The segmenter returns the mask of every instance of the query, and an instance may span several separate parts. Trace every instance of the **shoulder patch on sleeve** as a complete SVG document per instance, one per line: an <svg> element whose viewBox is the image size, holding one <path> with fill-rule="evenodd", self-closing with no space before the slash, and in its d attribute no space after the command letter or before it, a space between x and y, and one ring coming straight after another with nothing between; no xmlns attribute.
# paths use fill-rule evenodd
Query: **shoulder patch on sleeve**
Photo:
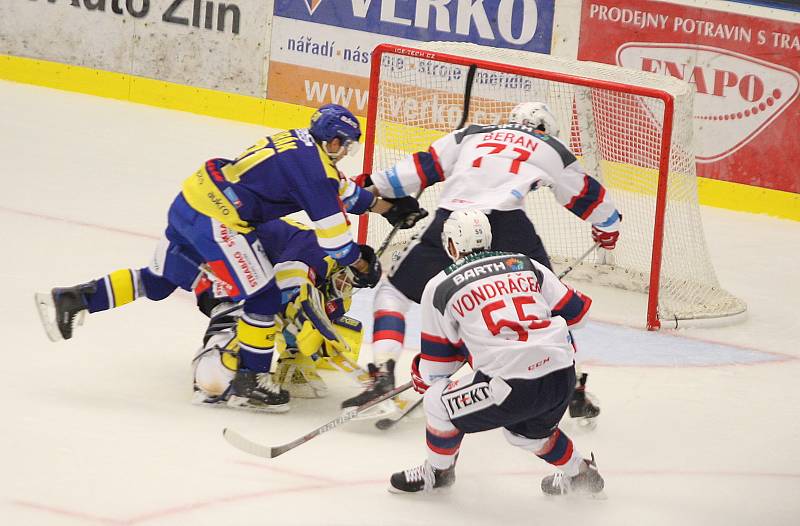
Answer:
<svg viewBox="0 0 800 526"><path fill-rule="evenodd" d="M552 148L558 153L565 168L578 160L576 156L570 151L568 147L558 140L548 135L542 134L537 134L536 137Z"/></svg>
<svg viewBox="0 0 800 526"><path fill-rule="evenodd" d="M492 125L471 125L461 130L455 134L455 139L457 144L459 144L463 141L466 136L474 134L490 132L498 128L498 126Z"/></svg>

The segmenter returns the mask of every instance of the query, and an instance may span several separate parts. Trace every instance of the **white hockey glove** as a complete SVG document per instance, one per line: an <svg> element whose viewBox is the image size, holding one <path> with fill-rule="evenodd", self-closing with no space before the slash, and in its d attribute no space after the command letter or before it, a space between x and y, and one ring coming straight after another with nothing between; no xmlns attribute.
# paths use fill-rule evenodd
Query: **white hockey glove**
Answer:
<svg viewBox="0 0 800 526"><path fill-rule="evenodd" d="M592 237L595 243L599 245L601 249L612 250L615 248L619 235L619 227L623 216L619 214L618 220L608 227L592 225Z"/></svg>

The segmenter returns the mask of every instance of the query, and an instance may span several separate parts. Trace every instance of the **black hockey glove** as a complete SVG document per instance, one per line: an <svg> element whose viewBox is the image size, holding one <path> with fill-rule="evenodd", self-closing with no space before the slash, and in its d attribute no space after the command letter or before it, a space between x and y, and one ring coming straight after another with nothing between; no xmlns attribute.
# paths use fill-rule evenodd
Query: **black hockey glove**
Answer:
<svg viewBox="0 0 800 526"><path fill-rule="evenodd" d="M407 229L412 227L420 220L428 216L428 211L420 207L418 200L410 195L405 197L397 198L393 199L389 198L384 198L384 200L392 204L392 208L382 215L393 225L400 229Z"/></svg>
<svg viewBox="0 0 800 526"><path fill-rule="evenodd" d="M353 285L358 288L371 288L375 287L380 279L382 273L382 269L380 261L371 247L367 245L359 245L361 258L368 263L368 268L366 272L360 272L353 266L349 267L353 270L354 276Z"/></svg>

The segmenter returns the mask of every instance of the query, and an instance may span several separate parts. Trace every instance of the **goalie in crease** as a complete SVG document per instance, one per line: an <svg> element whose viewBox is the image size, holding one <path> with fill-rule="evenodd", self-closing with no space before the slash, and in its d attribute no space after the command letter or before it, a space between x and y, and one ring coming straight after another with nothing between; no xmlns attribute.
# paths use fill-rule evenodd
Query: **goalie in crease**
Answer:
<svg viewBox="0 0 800 526"><path fill-rule="evenodd" d="M289 233L281 243L285 250L276 258L274 287L280 291L282 307L276 318L276 336L275 347L279 356L273 380L293 397L306 398L320 398L327 395L327 388L317 368L333 368L328 360L344 355L346 361L357 363L362 337L362 322L345 315L350 308L354 277L349 268L340 266L324 253L307 227L285 219L289 226L279 225L282 230ZM242 305L229 300L219 286L204 276L196 289L200 309L210 314L209 324L203 339L203 346L194 358L194 402L201 404L227 404L233 378L238 367L239 342L236 332L237 319L242 315Z"/></svg>
<svg viewBox="0 0 800 526"><path fill-rule="evenodd" d="M195 292L199 310L210 319L203 340L203 346L194 359L194 402L269 412L284 412L289 410L291 378L295 378L300 397L325 396L325 386L316 371L322 356L346 351L350 360L357 360L361 339L361 323L344 315L349 308L353 286L368 286L368 282L359 281L350 268L336 263L319 245L313 229L287 218L282 218L257 225L257 237L264 240L264 254L274 265L274 276L260 293L274 302L276 311L268 343L281 353L275 381L269 378L279 396L270 403L236 396L234 381L241 365L241 340L254 343L252 335L242 329L241 318L246 315L244 302L229 294L233 285L215 274L201 272L188 255L173 247L163 260L156 260L148 268L119 270L87 284L78 286L71 296L86 305L81 315L119 307L141 297L156 299L154 291L173 290L177 287L165 279L152 279L152 268L160 268L172 278L183 272L183 283ZM348 343L347 349L332 346L331 341ZM272 363L272 348L266 356ZM372 253L366 245L362 251ZM57 324L48 330L58 330Z"/></svg>
<svg viewBox="0 0 800 526"><path fill-rule="evenodd" d="M358 406L394 387L394 366L402 350L405 336L405 316L412 303L419 303L426 283L451 262L441 242L442 226L452 213L464 208L476 208L486 213L494 234L491 249L524 254L550 269L551 263L544 245L524 209L526 193L547 186L558 202L573 214L591 225L591 239L604 250L611 250L617 245L621 216L603 185L584 171L573 152L558 138L559 126L548 106L541 102L524 102L513 108L505 125L471 125L452 132L433 142L428 150L408 155L390 168L366 176L365 186L373 185L384 198L400 198L414 194L429 186L441 184L435 216L404 250L377 287L373 308L374 316L372 349L375 359L368 367L373 377L372 386L362 393L344 402L343 406ZM585 394L586 374L579 376L569 413L590 425L600 411Z"/></svg>
<svg viewBox="0 0 800 526"><path fill-rule="evenodd" d="M287 407L290 395L273 383L269 374L275 339L275 317L281 306L281 298L271 286L275 272L273 258L278 251L267 223L291 213L305 211L313 223L319 247L340 266L352 268L358 286L374 286L381 275L381 266L370 247L354 243L345 211L358 215L369 210L390 214L395 206L362 189L341 175L335 165L340 159L356 150L361 135L360 126L354 115L342 106L330 104L321 107L313 115L308 127L289 130L262 139L233 160L218 158L208 160L184 182L168 211L168 222L164 237L158 245L151 266L140 269L123 269L91 282L36 295L37 306L49 337L54 341L71 338L74 326L86 312L96 312L120 306L142 296L155 300L165 299L178 287L191 291L202 274L213 275L216 282L225 284L226 294L235 301L244 300L243 311L237 322L239 344L238 367L233 380L229 401L281 412Z"/></svg>

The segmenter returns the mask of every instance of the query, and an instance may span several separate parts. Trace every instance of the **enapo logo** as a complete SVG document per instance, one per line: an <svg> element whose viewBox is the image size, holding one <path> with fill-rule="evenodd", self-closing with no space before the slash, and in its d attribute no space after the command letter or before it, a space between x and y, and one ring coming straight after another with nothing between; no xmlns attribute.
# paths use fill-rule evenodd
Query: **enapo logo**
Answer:
<svg viewBox="0 0 800 526"><path fill-rule="evenodd" d="M677 43L626 43L617 50L616 63L621 66L675 77L695 85L695 119L701 121L702 136L714 140L701 140L697 158L698 162L714 162L725 158L753 140L797 98L800 87L800 75L791 69L721 48Z"/></svg>

